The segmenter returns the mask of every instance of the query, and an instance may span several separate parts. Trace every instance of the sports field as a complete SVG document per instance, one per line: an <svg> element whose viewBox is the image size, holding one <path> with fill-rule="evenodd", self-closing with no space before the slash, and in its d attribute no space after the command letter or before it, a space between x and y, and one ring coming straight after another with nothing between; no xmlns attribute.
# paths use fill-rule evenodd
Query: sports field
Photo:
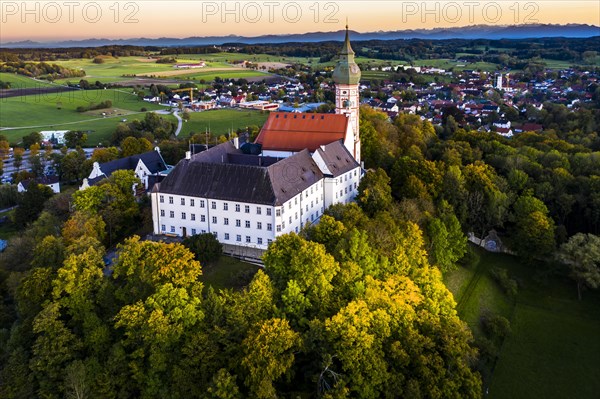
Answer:
<svg viewBox="0 0 600 399"><path fill-rule="evenodd" d="M78 130L91 131L88 135L90 144L95 144L110 136L118 123L136 113L141 113L141 109L145 108L149 111L165 108L139 100L130 90L108 90L81 90L57 93L21 96L0 99L0 133L6 136L12 142L17 142L25 135L33 131L48 130ZM108 100L112 101L112 107L105 109L83 112L76 112L77 107L98 104Z"/></svg>

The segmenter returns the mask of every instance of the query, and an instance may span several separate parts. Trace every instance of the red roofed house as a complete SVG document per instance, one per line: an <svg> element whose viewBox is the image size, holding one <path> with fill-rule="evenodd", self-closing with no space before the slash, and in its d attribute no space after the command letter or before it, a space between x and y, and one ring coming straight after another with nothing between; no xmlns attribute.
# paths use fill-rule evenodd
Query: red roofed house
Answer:
<svg viewBox="0 0 600 399"><path fill-rule="evenodd" d="M271 113L258 136L255 142L262 145L263 155L279 157L287 157L306 149L314 153L318 147L337 141L341 141L352 156L360 165L359 109L359 84L361 73L359 68L354 59L354 53L350 44L347 27L346 28L346 36L339 60L332 75L336 86L336 103L335 114L328 114L296 113L292 114L280 112Z"/></svg>
<svg viewBox="0 0 600 399"><path fill-rule="evenodd" d="M344 115L338 114L272 112L256 139L256 143L261 144L264 156L287 157L306 149L313 152L322 145L326 145L341 139L352 155L354 151L353 131L349 123L349 118Z"/></svg>

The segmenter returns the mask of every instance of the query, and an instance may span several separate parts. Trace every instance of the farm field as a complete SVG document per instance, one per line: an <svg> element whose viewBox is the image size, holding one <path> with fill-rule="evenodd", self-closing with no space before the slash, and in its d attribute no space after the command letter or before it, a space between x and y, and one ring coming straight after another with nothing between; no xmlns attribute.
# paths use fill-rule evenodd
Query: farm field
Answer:
<svg viewBox="0 0 600 399"><path fill-rule="evenodd" d="M600 364L596 361L600 356L600 342L597 338L600 333L600 293L585 291L583 301L578 301L575 283L560 274L552 273L539 266L525 265L513 256L489 253L477 248L480 258L479 262L470 268L461 267L445 276L445 281L458 303L457 308L459 315L471 328L476 338L483 336L478 320L485 309L509 318L512 331L501 346L495 367L484 381L484 390L489 389L488 397L496 399L523 398L592 398L600 389ZM509 299L490 276L491 267L500 267L508 270L508 275L519 283L519 290L515 300Z"/></svg>
<svg viewBox="0 0 600 399"><path fill-rule="evenodd" d="M184 137L194 133L203 133L209 128L213 136L225 135L232 130L235 132L238 128L244 129L248 126L255 125L261 128L268 116L268 112L264 112L252 110L228 109L221 109L198 112L191 112L191 118L188 122L184 122L179 137Z"/></svg>
<svg viewBox="0 0 600 399"><path fill-rule="evenodd" d="M6 136L12 142L19 141L22 136L33 131L46 130L67 130L72 129L93 131L93 134L88 134L90 143L96 144L103 139L105 139L108 132L112 133L117 124L123 119L134 113L141 113L142 106L150 111L165 108L160 106L141 101L127 90L81 90L43 95L32 95L0 99L0 132ZM76 111L76 107L99 103L110 99L112 103L111 109L90 111L81 113ZM102 112L108 113L104 118Z"/></svg>

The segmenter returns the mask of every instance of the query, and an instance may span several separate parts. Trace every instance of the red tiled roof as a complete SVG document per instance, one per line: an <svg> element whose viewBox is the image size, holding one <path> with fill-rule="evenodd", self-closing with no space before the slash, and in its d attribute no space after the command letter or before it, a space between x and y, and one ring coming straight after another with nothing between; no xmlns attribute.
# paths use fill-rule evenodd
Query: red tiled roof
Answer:
<svg viewBox="0 0 600 399"><path fill-rule="evenodd" d="M297 113L276 112L272 112L260 132L255 142L261 144L264 150L299 151L303 149L307 149L312 152L316 150L320 145L325 145L341 139L344 139L347 131L348 119L345 115L335 114Z"/></svg>
<svg viewBox="0 0 600 399"><path fill-rule="evenodd" d="M543 126L541 124L531 123L525 123L524 125L523 123L522 130L525 131L541 131L543 130Z"/></svg>

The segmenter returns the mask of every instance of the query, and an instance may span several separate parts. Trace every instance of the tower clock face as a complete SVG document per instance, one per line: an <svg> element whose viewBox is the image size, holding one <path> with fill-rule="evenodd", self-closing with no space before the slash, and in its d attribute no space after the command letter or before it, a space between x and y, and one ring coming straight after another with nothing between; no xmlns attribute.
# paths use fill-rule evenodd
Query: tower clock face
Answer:
<svg viewBox="0 0 600 399"><path fill-rule="evenodd" d="M352 64L354 65L351 65L350 69L352 73L359 73L359 68L356 64Z"/></svg>

